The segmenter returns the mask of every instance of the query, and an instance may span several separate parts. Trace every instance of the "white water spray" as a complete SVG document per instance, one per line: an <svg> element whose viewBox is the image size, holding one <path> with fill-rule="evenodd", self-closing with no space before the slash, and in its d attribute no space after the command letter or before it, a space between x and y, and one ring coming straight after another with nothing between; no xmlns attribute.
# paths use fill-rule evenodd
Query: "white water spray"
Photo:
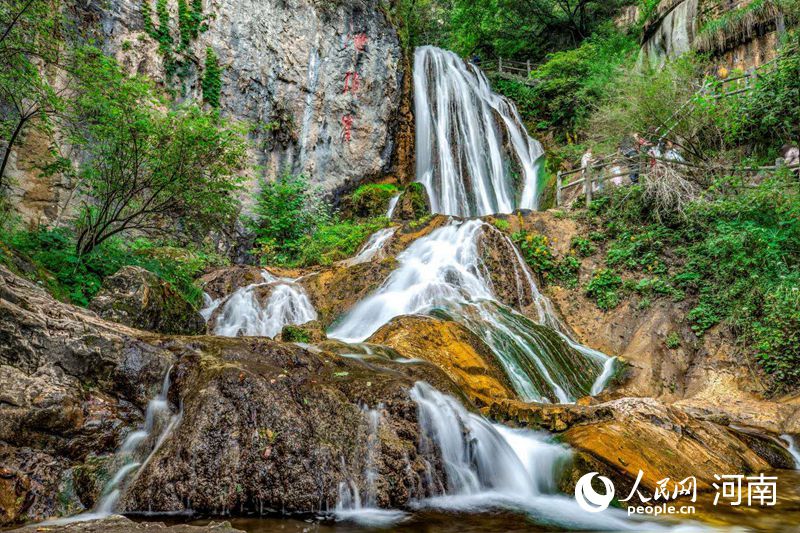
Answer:
<svg viewBox="0 0 800 533"><path fill-rule="evenodd" d="M537 209L537 161L543 154L542 146L528 135L514 104L492 91L484 74L475 66L464 62L454 53L425 45L415 51L414 71L417 180L424 184L430 196L433 212L466 217L511 212L516 208ZM513 176L518 169L522 183L521 191L515 186Z"/></svg>
<svg viewBox="0 0 800 533"><path fill-rule="evenodd" d="M367 241L353 258L344 261L344 264L351 266L368 262L376 258L382 257L383 250L386 245L394 235L397 229L396 227L390 227L379 230L371 235Z"/></svg>
<svg viewBox="0 0 800 533"><path fill-rule="evenodd" d="M523 400L567 403L589 393L606 360L605 356L585 353L589 349L572 350L568 338L551 329L557 322L548 302L538 291L524 263L518 257L514 268L525 275L518 277L518 283L524 284L517 292L531 294L540 315L540 325L535 323L496 300L493 292L491 279L481 258L479 239L484 231L492 231L491 227L478 219L447 225L416 241L397 257L399 266L377 291L360 302L329 331L329 336L348 342L361 342L395 317L414 314L441 313L463 324L486 342L504 368L516 391Z"/></svg>
<svg viewBox="0 0 800 533"><path fill-rule="evenodd" d="M207 301L207 307L200 312L205 317L211 318L215 309L221 305L221 310L215 321L212 330L215 335L232 337L239 336L264 336L272 338L278 335L285 325L299 325L317 319L317 314L303 288L292 279L275 277L265 270L262 274L265 282L248 285L237 290L224 301ZM271 285L271 290L267 299L262 306L257 289Z"/></svg>
<svg viewBox="0 0 800 533"><path fill-rule="evenodd" d="M91 511L71 517L46 522L42 524L62 524L100 519L111 515L114 511L124 488L131 475L146 465L180 422L183 413L173 413L169 407L168 396L170 385L171 366L165 374L160 391L147 405L144 424L141 428L128 434L114 457L111 468L117 470L105 485L95 506Z"/></svg>

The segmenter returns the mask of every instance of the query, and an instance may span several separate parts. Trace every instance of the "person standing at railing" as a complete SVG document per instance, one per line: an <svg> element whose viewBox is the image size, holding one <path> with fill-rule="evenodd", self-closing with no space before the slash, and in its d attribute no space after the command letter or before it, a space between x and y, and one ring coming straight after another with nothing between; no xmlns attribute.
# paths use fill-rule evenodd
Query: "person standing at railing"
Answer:
<svg viewBox="0 0 800 533"><path fill-rule="evenodd" d="M800 168L796 168L800 163L800 149L797 145L785 144L781 150L781 154L784 160L784 164L788 167L792 168L794 172L800 175Z"/></svg>
<svg viewBox="0 0 800 533"><path fill-rule="evenodd" d="M628 159L628 164L630 171L630 177L631 183L635 184L639 182L640 166L640 154L648 147L653 147L652 143L643 138L638 133L634 132L622 139L620 146L620 150L624 156Z"/></svg>
<svg viewBox="0 0 800 533"><path fill-rule="evenodd" d="M590 168L594 163L594 159L593 154L591 147L586 150L586 151L581 158L581 171L582 177L585 181L591 179L591 175ZM598 184L593 182L592 187L593 191L598 190Z"/></svg>

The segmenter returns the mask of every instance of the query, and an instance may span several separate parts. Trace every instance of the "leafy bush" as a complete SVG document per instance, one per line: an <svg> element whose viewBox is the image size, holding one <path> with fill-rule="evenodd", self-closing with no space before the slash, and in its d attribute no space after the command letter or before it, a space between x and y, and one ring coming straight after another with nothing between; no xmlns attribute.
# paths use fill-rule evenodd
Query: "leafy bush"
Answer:
<svg viewBox="0 0 800 533"><path fill-rule="evenodd" d="M618 291L622 285L622 278L611 269L601 269L594 273L585 291L588 296L594 299L598 307L605 311L616 308L620 301L620 297Z"/></svg>
<svg viewBox="0 0 800 533"><path fill-rule="evenodd" d="M587 238L578 236L574 236L571 241L570 248L576 252L579 256L583 257L587 257L591 255L597 251L597 247Z"/></svg>
<svg viewBox="0 0 800 533"><path fill-rule="evenodd" d="M31 261L37 267L44 270L43 278L52 294L58 298L85 307L100 289L104 278L115 273L124 266L139 266L154 273L169 283L190 302L197 306L202 302L202 292L193 282L209 265L222 265L224 260L215 255L196 250L166 246L141 238L129 242L118 239L109 239L97 247L90 253L80 257L75 253L73 231L62 228L53 230L43 229L28 231L11 231L2 235L2 242Z"/></svg>
<svg viewBox="0 0 800 533"><path fill-rule="evenodd" d="M296 176L287 174L272 182L263 182L256 199L255 215L247 224L256 236L257 251L263 263L286 266L308 266L320 264L325 265L352 256L371 233L385 226L388 221L382 217L361 222L348 220L340 220L332 214L330 206L324 201L319 191L312 190L304 176Z"/></svg>
<svg viewBox="0 0 800 533"><path fill-rule="evenodd" d="M386 226L387 218L377 218L365 222L347 221L338 221L318 226L314 233L306 235L300 240L297 248L298 252L294 264L299 266L326 265L353 256L372 233Z"/></svg>
<svg viewBox="0 0 800 533"><path fill-rule="evenodd" d="M511 235L512 240L519 248L524 259L534 272L538 274L544 283L553 282L560 282L570 287L577 285L577 274L581 264L574 256L567 256L560 260L555 257L549 246L549 240L546 236L522 230Z"/></svg>

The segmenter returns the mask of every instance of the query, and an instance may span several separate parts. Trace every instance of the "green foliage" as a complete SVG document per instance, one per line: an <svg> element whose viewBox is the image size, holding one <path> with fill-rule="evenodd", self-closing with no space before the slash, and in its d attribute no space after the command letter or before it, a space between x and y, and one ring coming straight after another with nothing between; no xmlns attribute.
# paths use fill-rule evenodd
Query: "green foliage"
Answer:
<svg viewBox="0 0 800 533"><path fill-rule="evenodd" d="M55 85L56 81L64 72L61 59L62 39L69 31L69 26L63 22L61 9L55 9L47 0L6 0L0 3L0 79L0 196L8 185L7 166L12 152L26 134L33 130L48 134L53 130L53 118L63 112L64 104Z"/></svg>
<svg viewBox="0 0 800 533"><path fill-rule="evenodd" d="M354 192L351 197L355 214L361 217L370 217L382 215L386 211L388 203L392 198L400 193L400 189L396 186L392 184L365 184L357 188Z"/></svg>
<svg viewBox="0 0 800 533"><path fill-rule="evenodd" d="M538 274L544 283L559 282L571 287L577 285L577 274L581 264L574 256L567 256L559 261L551 251L549 239L545 236L523 230L512 234L511 239L519 248L524 259L534 272Z"/></svg>
<svg viewBox="0 0 800 533"><path fill-rule="evenodd" d="M283 327L281 334L281 339L283 342L287 342L310 343L312 339L310 333L301 327L292 325L287 325Z"/></svg>
<svg viewBox="0 0 800 533"><path fill-rule="evenodd" d="M204 101L209 104L212 108L218 109L220 105L221 87L222 86L221 77L222 70L220 66L217 56L212 47L208 46L206 50L206 57L205 66L201 82Z"/></svg>
<svg viewBox="0 0 800 533"><path fill-rule="evenodd" d="M681 341L680 337L677 332L673 331L666 336L665 343L669 349L676 349L680 347Z"/></svg>
<svg viewBox="0 0 800 533"><path fill-rule="evenodd" d="M337 261L345 259L354 255L371 234L387 225L387 220L383 217L362 222L347 220L339 220L318 226L314 232L303 236L296 247L297 255L293 264L300 266L329 265Z"/></svg>
<svg viewBox="0 0 800 533"><path fill-rule="evenodd" d="M619 304L620 300L619 290L622 286L622 279L617 273L610 269L600 269L594 273L585 291L588 296L594 299L598 307L605 311L613 309Z"/></svg>
<svg viewBox="0 0 800 533"><path fill-rule="evenodd" d="M479 51L488 57L503 57L539 61L549 52L576 46L617 15L620 7L632 3L626 0L532 0L525 2L514 0L453 0L451 5L449 47L466 56Z"/></svg>
<svg viewBox="0 0 800 533"><path fill-rule="evenodd" d="M88 154L80 169L80 191L85 198L77 225L77 252L83 255L110 237L132 231L142 231L155 234L180 226L187 234L200 236L230 224L238 211L237 191L241 183L237 173L244 163L245 143L240 132L219 119L215 113L206 113L193 105L164 110L150 81L124 74L114 60L93 49L85 49L79 52L75 67L77 81L77 95L73 102L76 121L81 126L71 131L71 142Z"/></svg>
<svg viewBox="0 0 800 533"><path fill-rule="evenodd" d="M597 102L603 100L620 78L620 66L630 59L638 48L635 39L614 29L609 29L594 35L582 43L580 47L552 54L548 57L546 62L532 72L530 77L538 82L530 91L531 100L536 107L535 114L537 118L536 127L543 130L555 129L562 137L584 126ZM525 107L532 104L526 103Z"/></svg>
<svg viewBox="0 0 800 533"><path fill-rule="evenodd" d="M597 251L597 247L587 238L575 235L572 239L570 244L570 248L576 252L580 257L587 257L593 254Z"/></svg>
<svg viewBox="0 0 800 533"><path fill-rule="evenodd" d="M264 182L256 199L255 216L247 224L256 236L257 252L265 264L287 266L298 266L327 265L353 255L364 242L370 234L385 226L388 222L384 217L363 221L340 220L331 214L330 207L323 200L319 192L311 189L305 177L287 174L272 182Z"/></svg>
<svg viewBox="0 0 800 533"><path fill-rule="evenodd" d="M723 132L728 143L754 145L762 154L779 147L784 143L796 142L800 135L800 55L800 31L795 31L788 36L778 58L774 70L767 69L761 72L756 81L753 91L725 99L717 105L716 121Z"/></svg>
<svg viewBox="0 0 800 533"><path fill-rule="evenodd" d="M124 266L132 265L141 267L154 273L169 283L189 301L198 307L202 301L202 292L194 283L194 279L211 265L221 265L224 261L215 255L192 249L179 249L161 245L143 238L133 240L111 239L96 248L90 253L79 257L75 252L74 236L69 229L62 228L53 230L41 229L30 231L10 231L0 234L0 241L28 259L45 273L42 277L51 293L62 300L85 307L100 289L104 278L115 273Z"/></svg>
<svg viewBox="0 0 800 533"><path fill-rule="evenodd" d="M496 228L503 232L508 232L510 229L510 223L504 219L500 219L494 218L490 221Z"/></svg>

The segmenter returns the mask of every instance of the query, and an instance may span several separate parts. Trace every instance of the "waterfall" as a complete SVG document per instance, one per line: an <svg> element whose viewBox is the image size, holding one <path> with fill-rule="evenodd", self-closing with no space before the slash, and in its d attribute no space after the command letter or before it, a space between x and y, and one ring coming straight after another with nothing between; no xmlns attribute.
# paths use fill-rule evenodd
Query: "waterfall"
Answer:
<svg viewBox="0 0 800 533"><path fill-rule="evenodd" d="M392 217L397 205L401 195L397 194L391 198L389 203L385 217L391 220Z"/></svg>
<svg viewBox="0 0 800 533"><path fill-rule="evenodd" d="M223 302L207 299L207 307L200 312L207 320L211 319L215 309L221 305L220 313L216 318L212 330L215 335L234 337L239 335L250 336L264 336L273 338L279 334L285 325L298 325L317 319L317 314L303 288L292 278L277 278L265 270L261 273L265 282L252 284L237 290ZM259 298L261 288L267 288L270 294L263 306Z"/></svg>
<svg viewBox="0 0 800 533"><path fill-rule="evenodd" d="M540 315L539 325L500 302L494 296L489 276L480 256L478 241L481 234L494 229L478 219L453 223L417 240L396 258L399 266L374 293L361 301L334 325L328 336L347 342L361 342L395 317L413 314L435 314L460 322L483 340L491 349L504 368L517 393L525 401L573 402L577 397L589 395L608 357L573 343L565 334L551 328L558 323L547 300L539 293L526 267L517 255L515 268L525 274L519 283L529 283Z"/></svg>
<svg viewBox="0 0 800 533"><path fill-rule="evenodd" d="M574 499L558 493L559 475L572 455L565 446L553 443L546 433L511 428L491 423L482 417L467 411L457 400L438 391L426 383L417 381L409 395L417 405L420 434L419 452L428 458L428 464L441 463L445 480L428 484L428 497L417 502L416 507L430 507L456 511L474 512L499 508L526 513L538 524L565 529L614 530L642 528L642 524L626 520L623 511L611 509L594 515L581 511ZM436 478L438 473L431 471L426 474L429 479ZM647 530L658 529L656 524L647 524Z"/></svg>
<svg viewBox="0 0 800 533"><path fill-rule="evenodd" d="M382 417L381 411L385 407L380 403L376 409L362 408L362 413L366 419L368 431L366 436L364 477L365 492L362 496L355 481L351 480L340 482L338 488L338 500L336 505L335 516L337 520L345 520L355 522L365 526L377 527L395 523L406 517L404 511L379 509L377 502L377 493L378 459L381 453L381 442L379 433Z"/></svg>
<svg viewBox="0 0 800 533"><path fill-rule="evenodd" d="M158 394L148 402L143 427L128 434L116 454L109 468L114 474L105 485L95 506L91 511L67 518L45 522L42 524L58 524L94 520L108 516L113 513L126 482L131 474L147 464L151 458L171 434L182 418L182 412L173 413L169 407L168 396L170 385L170 374L172 369L170 365L163 379L161 388Z"/></svg>
<svg viewBox="0 0 800 533"><path fill-rule="evenodd" d="M416 49L414 64L414 83L417 180L424 184L430 196L433 212L466 217L511 212L516 208L537 209L537 161L543 154L542 146L528 135L514 104L492 91L484 74L475 66L464 62L454 53L430 46ZM521 187L514 185L514 175L519 175Z"/></svg>
<svg viewBox="0 0 800 533"><path fill-rule="evenodd" d="M377 256L379 257L383 249L388 242L394 235L397 229L396 227L388 227L380 230L372 234L367 241L361 248L353 258L344 261L343 263L351 266L364 263L370 261Z"/></svg>
<svg viewBox="0 0 800 533"><path fill-rule="evenodd" d="M794 460L795 464L795 469L800 469L800 451L795 440L793 436L786 434L781 436L781 439L785 441L788 445L788 449Z"/></svg>

